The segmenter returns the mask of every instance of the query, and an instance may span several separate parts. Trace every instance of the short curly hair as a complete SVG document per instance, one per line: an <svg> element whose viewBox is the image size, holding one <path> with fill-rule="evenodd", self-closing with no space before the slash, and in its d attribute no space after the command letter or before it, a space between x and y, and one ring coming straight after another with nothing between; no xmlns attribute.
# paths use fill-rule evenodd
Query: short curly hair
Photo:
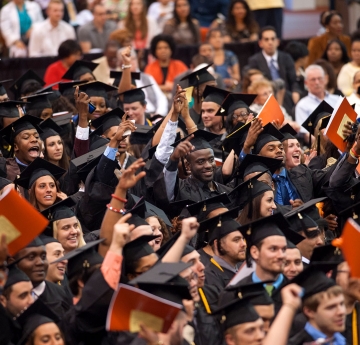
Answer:
<svg viewBox="0 0 360 345"><path fill-rule="evenodd" d="M174 40L172 36L163 34L159 34L159 35L153 37L153 38L151 41L150 47L150 51L153 56L157 58L156 54L156 50L158 43L162 41L167 43L169 45L171 52L171 58L174 54L176 49L176 45Z"/></svg>

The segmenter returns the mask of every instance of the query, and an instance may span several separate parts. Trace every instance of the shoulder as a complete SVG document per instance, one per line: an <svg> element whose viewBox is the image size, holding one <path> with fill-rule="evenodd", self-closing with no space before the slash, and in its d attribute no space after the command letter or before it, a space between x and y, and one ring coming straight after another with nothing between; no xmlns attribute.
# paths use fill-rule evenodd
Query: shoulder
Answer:
<svg viewBox="0 0 360 345"><path fill-rule="evenodd" d="M249 57L249 61L256 61L261 59L262 57L263 59L263 56L261 52L257 52L259 53L256 53L253 55Z"/></svg>
<svg viewBox="0 0 360 345"><path fill-rule="evenodd" d="M29 9L37 10L41 10L41 8L39 4L37 2L33 1L25 1L25 6Z"/></svg>

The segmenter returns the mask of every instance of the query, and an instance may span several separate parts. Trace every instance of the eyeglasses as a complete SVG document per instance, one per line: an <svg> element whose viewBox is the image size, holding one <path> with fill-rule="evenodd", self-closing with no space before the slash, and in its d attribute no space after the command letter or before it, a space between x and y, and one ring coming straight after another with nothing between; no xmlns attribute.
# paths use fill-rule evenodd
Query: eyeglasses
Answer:
<svg viewBox="0 0 360 345"><path fill-rule="evenodd" d="M240 119L241 118L243 119L248 117L251 114L248 112L242 112L239 114L235 114L235 112L232 116L233 119L236 120Z"/></svg>
<svg viewBox="0 0 360 345"><path fill-rule="evenodd" d="M196 282L198 281L198 275L194 272L193 272L188 276L183 278L189 283L193 280Z"/></svg>

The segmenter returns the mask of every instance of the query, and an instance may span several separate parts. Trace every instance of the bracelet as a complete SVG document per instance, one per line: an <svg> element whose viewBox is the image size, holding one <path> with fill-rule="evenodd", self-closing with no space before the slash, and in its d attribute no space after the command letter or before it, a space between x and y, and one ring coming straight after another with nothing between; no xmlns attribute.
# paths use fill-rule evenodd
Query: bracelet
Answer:
<svg viewBox="0 0 360 345"><path fill-rule="evenodd" d="M354 156L354 155L350 149L349 154L354 160L357 160L356 156Z"/></svg>
<svg viewBox="0 0 360 345"><path fill-rule="evenodd" d="M123 209L118 209L114 207L109 204L106 205L106 206L108 210L109 210L116 213L120 214L125 215L126 211Z"/></svg>
<svg viewBox="0 0 360 345"><path fill-rule="evenodd" d="M122 70L131 68L133 66L130 64L128 65L122 64L121 69L122 67Z"/></svg>
<svg viewBox="0 0 360 345"><path fill-rule="evenodd" d="M350 151L357 159L358 157L359 159L360 155L357 154L353 147L350 149Z"/></svg>
<svg viewBox="0 0 360 345"><path fill-rule="evenodd" d="M186 130L191 130L197 128L197 125L194 126L190 128L186 128Z"/></svg>
<svg viewBox="0 0 360 345"><path fill-rule="evenodd" d="M113 196L111 197L121 202L126 203L127 203L128 200L117 196L114 194L110 195Z"/></svg>

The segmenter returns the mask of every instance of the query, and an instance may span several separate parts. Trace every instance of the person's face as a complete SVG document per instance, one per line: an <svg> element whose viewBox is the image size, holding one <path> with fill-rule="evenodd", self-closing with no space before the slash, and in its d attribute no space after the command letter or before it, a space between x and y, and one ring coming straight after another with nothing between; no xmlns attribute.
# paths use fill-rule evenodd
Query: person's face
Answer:
<svg viewBox="0 0 360 345"><path fill-rule="evenodd" d="M326 28L328 29L331 34L337 35L337 36L342 34L343 30L343 23L341 17L338 15L333 15L329 23Z"/></svg>
<svg viewBox="0 0 360 345"><path fill-rule="evenodd" d="M259 153L259 156L267 157L277 159L283 161L285 156L284 148L282 143L279 141L273 141L268 143L263 146Z"/></svg>
<svg viewBox="0 0 360 345"><path fill-rule="evenodd" d="M33 247L25 248L19 251L17 255L18 258L22 258L17 265L19 269L23 271L30 279L34 287L38 286L38 285L45 280L48 267L48 263L46 255L46 251L44 246L37 247Z"/></svg>
<svg viewBox="0 0 360 345"><path fill-rule="evenodd" d="M74 216L70 218L61 219L57 221L57 239L61 244L65 251L68 252L78 248L81 234L81 232L78 219Z"/></svg>
<svg viewBox="0 0 360 345"><path fill-rule="evenodd" d="M204 286L205 278L205 267L201 261L200 254L195 250L192 251L192 252L186 255L181 258L181 262L189 263L193 266L190 267L193 272L197 274L198 279L197 281L197 285L199 288Z"/></svg>
<svg viewBox="0 0 360 345"><path fill-rule="evenodd" d="M297 245L301 253L305 258L310 259L311 256L315 247L318 247L324 245L324 232L320 231L316 228L310 228L309 227L308 232L307 238L305 234L302 230L300 233L305 239L299 243Z"/></svg>
<svg viewBox="0 0 360 345"><path fill-rule="evenodd" d="M158 257L156 253L152 253L139 259L137 264L136 271L134 274L128 274L128 277L130 280L133 279L139 275L146 272L152 267L155 265L158 260Z"/></svg>
<svg viewBox="0 0 360 345"><path fill-rule="evenodd" d="M315 69L310 71L309 71L307 76L305 80L305 83L310 93L315 94L315 95L320 93L325 92L326 83L327 83L325 76L320 70Z"/></svg>
<svg viewBox="0 0 360 345"><path fill-rule="evenodd" d="M64 11L64 5L62 4L58 4L52 3L54 4L50 4L47 9L47 14L51 22L55 22L56 23L63 19Z"/></svg>
<svg viewBox="0 0 360 345"><path fill-rule="evenodd" d="M161 246L161 244L163 240L163 235L161 225L157 218L153 217L150 217L145 220L150 224L154 236L160 236L154 240L154 248L153 246L154 251L157 251Z"/></svg>
<svg viewBox="0 0 360 345"><path fill-rule="evenodd" d="M247 12L243 4L238 2L236 3L235 3L232 9L232 15L237 19L244 19L247 13Z"/></svg>
<svg viewBox="0 0 360 345"><path fill-rule="evenodd" d="M137 16L141 14L143 10L143 2L140 0L132 0L130 4L130 11L132 14L133 15Z"/></svg>
<svg viewBox="0 0 360 345"><path fill-rule="evenodd" d="M88 72L84 74L79 77L79 80L85 82L95 81L95 77L89 72Z"/></svg>
<svg viewBox="0 0 360 345"><path fill-rule="evenodd" d="M258 87L256 91L257 95L256 99L255 99L254 103L261 105L264 105L267 100L272 93L273 95L273 90L271 86L260 86L262 87Z"/></svg>
<svg viewBox="0 0 360 345"><path fill-rule="evenodd" d="M9 98L7 94L5 93L4 95L0 95L0 102L4 102L9 100Z"/></svg>
<svg viewBox="0 0 360 345"><path fill-rule="evenodd" d="M202 44L199 48L199 54L206 57L211 61L213 60L214 56L214 49L212 45L208 43L204 43L206 44Z"/></svg>
<svg viewBox="0 0 360 345"><path fill-rule="evenodd" d="M72 66L75 62L76 61L82 59L82 55L81 51L79 51L73 54L71 54L71 55L64 59L66 63L67 66Z"/></svg>
<svg viewBox="0 0 360 345"><path fill-rule="evenodd" d="M26 308L31 305L34 301L32 294L33 284L29 281L23 281L12 285L10 294L8 300L2 295L1 302L3 305L12 316L16 316Z"/></svg>
<svg viewBox="0 0 360 345"><path fill-rule="evenodd" d="M291 280L292 279L296 276L303 271L303 266L301 254L298 248L288 248L286 251L286 259L285 263L284 272L283 272L286 277Z"/></svg>
<svg viewBox="0 0 360 345"><path fill-rule="evenodd" d="M107 108L105 99L102 97L91 96L90 99L91 103L96 107L95 111L91 114L89 114L88 118L89 120L93 120L100 117L106 113Z"/></svg>
<svg viewBox="0 0 360 345"><path fill-rule="evenodd" d="M327 55L329 62L334 63L341 61L342 55L342 51L340 45L336 42L334 42L330 44L327 50Z"/></svg>
<svg viewBox="0 0 360 345"><path fill-rule="evenodd" d="M250 114L247 108L237 108L232 115L232 123L235 127L235 125L240 122L245 123L246 123L247 120Z"/></svg>
<svg viewBox="0 0 360 345"><path fill-rule="evenodd" d="M105 7L101 6L95 6L93 12L94 19L93 19L95 24L101 26L99 25L104 26L107 20L106 11Z"/></svg>
<svg viewBox="0 0 360 345"><path fill-rule="evenodd" d="M301 164L301 151L300 144L297 139L288 139L287 142L287 148L285 154L285 165L287 169L290 169L297 166Z"/></svg>
<svg viewBox="0 0 360 345"><path fill-rule="evenodd" d="M215 158L214 157L214 153L212 149L208 148L209 149L204 149L195 151L191 153L188 157L190 165L190 169L192 176L202 182L207 183L211 182L213 180L213 176L216 168Z"/></svg>
<svg viewBox="0 0 360 345"><path fill-rule="evenodd" d="M343 290L345 295L349 296L351 299L356 300L360 300L360 278L354 278L350 277L350 268L347 262L345 261L338 265L336 279L336 283L340 286L341 286Z"/></svg>
<svg viewBox="0 0 360 345"><path fill-rule="evenodd" d="M107 48L104 55L106 56L108 64L111 69L116 69L118 65L117 51L118 51L116 47L111 46Z"/></svg>
<svg viewBox="0 0 360 345"><path fill-rule="evenodd" d="M225 254L223 257L225 256L228 261L235 265L240 261L241 261L245 260L246 254L246 243L244 238L240 232L241 231L235 231L225 236L220 240L221 242L221 246Z"/></svg>
<svg viewBox="0 0 360 345"><path fill-rule="evenodd" d="M263 195L260 205L260 213L262 217L266 217L272 215L276 207L274 200L274 192L272 191L266 191Z"/></svg>
<svg viewBox="0 0 360 345"><path fill-rule="evenodd" d="M168 43L164 41L160 41L156 46L156 50L155 52L156 58L160 60L161 61L166 61L170 59L172 53L170 47Z"/></svg>
<svg viewBox="0 0 360 345"><path fill-rule="evenodd" d="M309 318L311 322L315 324L320 331L325 334L333 334L336 332L343 332L345 329L346 311L343 293L337 296L324 294L316 311L310 311L305 308L305 313Z"/></svg>
<svg viewBox="0 0 360 345"><path fill-rule="evenodd" d="M281 236L269 236L263 240L263 244L259 250L256 246L251 246L251 254L255 261L258 266L263 270L272 274L276 275L283 272L286 256L286 241L285 237Z"/></svg>
<svg viewBox="0 0 360 345"><path fill-rule="evenodd" d="M223 40L222 34L218 31L214 31L210 36L208 40L209 44L211 44L214 49L220 49L222 48L224 43Z"/></svg>
<svg viewBox="0 0 360 345"><path fill-rule="evenodd" d="M351 50L351 57L353 61L357 64L360 64L360 41L356 41L352 43Z"/></svg>
<svg viewBox="0 0 360 345"><path fill-rule="evenodd" d="M265 183L270 186L274 191L275 189L274 184L271 175L268 173L264 173L266 174L261 175L257 180L261 182ZM244 182L245 182L259 174L261 172L256 172L249 174L245 176L244 177Z"/></svg>
<svg viewBox="0 0 360 345"><path fill-rule="evenodd" d="M54 345L64 345L64 341L58 327L55 323L51 322L38 326L34 332L34 340L33 344L36 345L45 345L49 344Z"/></svg>
<svg viewBox="0 0 360 345"><path fill-rule="evenodd" d="M52 117L53 113L52 108L46 108L44 109L43 109L41 114L40 117L43 120L45 120Z"/></svg>
<svg viewBox="0 0 360 345"><path fill-rule="evenodd" d="M63 280L64 278L67 262L67 260L52 264L52 262L64 256L65 251L61 244L57 242L53 242L46 244L47 261L48 259L49 265L46 280L50 281L55 283Z"/></svg>
<svg viewBox="0 0 360 345"><path fill-rule="evenodd" d="M39 156L40 150L39 139L39 135L36 129L28 129L30 130L25 130L21 132L15 137L14 148L14 152L16 157L22 162L26 164L29 164Z"/></svg>
<svg viewBox="0 0 360 345"><path fill-rule="evenodd" d="M279 41L277 37L275 32L271 30L269 30L262 33L262 37L259 41L259 47L263 49L266 54L270 56L274 55L279 45Z"/></svg>
<svg viewBox="0 0 360 345"><path fill-rule="evenodd" d="M176 12L180 19L181 18L187 18L190 13L190 8L189 4L187 0L178 0L177 2L176 0L175 8Z"/></svg>
<svg viewBox="0 0 360 345"><path fill-rule="evenodd" d="M42 176L35 181L35 196L38 204L40 208L44 209L54 204L57 196L57 190L55 182L51 176Z"/></svg>
<svg viewBox="0 0 360 345"><path fill-rule="evenodd" d="M225 335L225 340L227 345L261 345L265 336L264 327L264 321L260 318L253 322L249 322L234 326L233 331Z"/></svg>
<svg viewBox="0 0 360 345"><path fill-rule="evenodd" d="M188 268L180 273L179 275L186 280L189 284L189 291L192 298L194 302L199 302L200 300L199 292L198 291L198 277L196 273L190 268Z"/></svg>
<svg viewBox="0 0 360 345"><path fill-rule="evenodd" d="M49 161L53 161L55 162L61 160L63 153L63 143L61 138L57 135L58 136L52 136L46 139L45 143L46 147L46 151L48 156Z"/></svg>
<svg viewBox="0 0 360 345"><path fill-rule="evenodd" d="M146 105L142 105L139 101L131 103L125 104L124 105L124 111L127 112L130 120L135 120L135 123L138 124L144 125L145 119L145 117Z"/></svg>
<svg viewBox="0 0 360 345"><path fill-rule="evenodd" d="M222 117L220 116L216 116L216 114L219 108L219 105L213 102L203 102L201 108L201 115L205 128L213 128L218 127L222 125Z"/></svg>
<svg viewBox="0 0 360 345"><path fill-rule="evenodd" d="M357 72L354 77L353 86L353 88L356 93L358 92L358 88L360 87L360 72Z"/></svg>
<svg viewBox="0 0 360 345"><path fill-rule="evenodd" d="M270 325L275 315L275 311L274 304L270 304L272 305L254 305L254 308L263 321L264 323L263 329L265 333L266 334L267 334L270 328Z"/></svg>

